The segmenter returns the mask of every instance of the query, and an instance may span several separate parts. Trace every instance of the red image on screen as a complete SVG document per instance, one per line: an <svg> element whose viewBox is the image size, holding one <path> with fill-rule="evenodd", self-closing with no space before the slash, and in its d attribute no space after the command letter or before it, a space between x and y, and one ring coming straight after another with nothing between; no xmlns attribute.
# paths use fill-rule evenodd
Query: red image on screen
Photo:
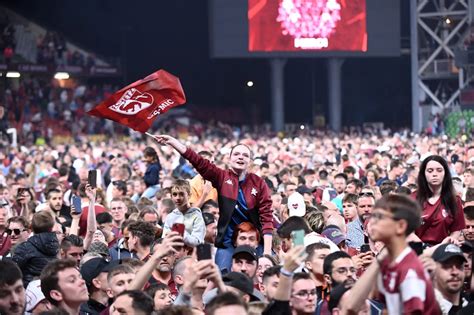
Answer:
<svg viewBox="0 0 474 315"><path fill-rule="evenodd" d="M307 50L326 51L367 51L366 10L366 0L248 0L249 40L249 51L264 51L268 52L277 51L303 51Z"/></svg>

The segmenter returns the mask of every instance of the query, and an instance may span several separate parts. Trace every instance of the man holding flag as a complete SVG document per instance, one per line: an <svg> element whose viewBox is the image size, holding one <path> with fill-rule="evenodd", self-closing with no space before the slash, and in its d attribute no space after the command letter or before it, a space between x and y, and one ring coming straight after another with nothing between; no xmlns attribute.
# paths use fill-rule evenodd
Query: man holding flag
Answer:
<svg viewBox="0 0 474 315"><path fill-rule="evenodd" d="M272 246L272 204L270 191L264 180L255 174L246 172L252 156L250 148L243 144L239 144L232 148L230 155L230 168L226 170L219 168L174 138L166 135L153 136L158 143L170 145L192 164L205 180L209 180L218 191L218 199L220 215L218 222L218 234L216 240L216 262L223 271L230 271L234 249L232 239L233 232L236 226L243 222L250 222L258 228L263 238L263 253L270 255ZM178 78L163 70L159 70L143 79L135 82L115 93L88 113L95 116L110 119L151 136L147 131L151 126L155 118L171 108L186 103L185 95ZM261 243L257 251L262 252Z"/></svg>
<svg viewBox="0 0 474 315"><path fill-rule="evenodd" d="M221 169L189 148L178 140L168 135L159 135L154 137L158 143L169 145L173 148L192 164L205 180L209 180L217 190L220 216L218 223L218 234L216 240L217 251L216 256L216 262L222 271L230 271L233 251L232 237L235 227L242 222L250 222L258 228L263 238L263 253L270 255L272 246L272 204L270 191L264 180L255 174L247 172L251 157L251 152L249 147L243 144L239 144L233 147L230 153L230 164L228 170ZM259 251L262 249L260 244Z"/></svg>

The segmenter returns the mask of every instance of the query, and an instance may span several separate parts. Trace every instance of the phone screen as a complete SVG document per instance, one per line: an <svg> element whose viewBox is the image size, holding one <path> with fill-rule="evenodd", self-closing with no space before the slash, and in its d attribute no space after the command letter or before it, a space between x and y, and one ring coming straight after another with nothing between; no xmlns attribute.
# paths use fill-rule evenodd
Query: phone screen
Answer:
<svg viewBox="0 0 474 315"><path fill-rule="evenodd" d="M298 246L303 245L304 247L304 238L305 234L304 230L296 230L291 233L291 234L293 246Z"/></svg>
<svg viewBox="0 0 474 315"><path fill-rule="evenodd" d="M371 251L370 245L368 244L363 244L362 246L361 244L360 251L361 253L365 253Z"/></svg>
<svg viewBox="0 0 474 315"><path fill-rule="evenodd" d="M212 259L211 249L211 245L206 243L205 244L201 244L197 245L196 250L197 258L200 262L200 260Z"/></svg>
<svg viewBox="0 0 474 315"><path fill-rule="evenodd" d="M80 197L73 195L72 199L72 203L73 203L75 209L75 213L79 214L80 213L82 212L81 200Z"/></svg>
<svg viewBox="0 0 474 315"><path fill-rule="evenodd" d="M97 186L97 170L89 170L88 177L88 183L91 187L96 188Z"/></svg>

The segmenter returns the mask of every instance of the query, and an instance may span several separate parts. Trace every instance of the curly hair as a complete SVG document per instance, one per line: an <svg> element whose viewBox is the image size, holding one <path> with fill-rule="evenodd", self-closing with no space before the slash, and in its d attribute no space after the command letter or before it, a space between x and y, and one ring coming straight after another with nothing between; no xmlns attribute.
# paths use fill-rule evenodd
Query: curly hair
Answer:
<svg viewBox="0 0 474 315"><path fill-rule="evenodd" d="M150 246L153 242L155 240L156 228L154 225L148 222L140 221L135 221L137 222L130 223L128 226L128 231L134 236L138 237L141 246Z"/></svg>

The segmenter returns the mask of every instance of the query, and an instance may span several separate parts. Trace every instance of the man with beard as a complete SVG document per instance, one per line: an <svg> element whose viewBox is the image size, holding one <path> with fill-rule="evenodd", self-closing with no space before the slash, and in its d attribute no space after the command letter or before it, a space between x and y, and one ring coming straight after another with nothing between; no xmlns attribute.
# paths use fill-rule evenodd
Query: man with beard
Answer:
<svg viewBox="0 0 474 315"><path fill-rule="evenodd" d="M69 258L76 260L78 268L84 253L83 243L83 239L76 235L71 234L67 236L61 241L60 250L60 258L65 259Z"/></svg>
<svg viewBox="0 0 474 315"><path fill-rule="evenodd" d="M232 257L232 263L231 272L238 272L243 273L253 280L256 274L258 265L258 257L255 249L247 245L243 245L236 248Z"/></svg>
<svg viewBox="0 0 474 315"><path fill-rule="evenodd" d="M434 270L434 277L435 295L443 314L456 314L463 306L467 305L467 301L461 296L465 274L464 276L464 264L466 260L460 248L453 244L443 244L436 249L432 256L433 260L436 262L436 266Z"/></svg>
<svg viewBox="0 0 474 315"><path fill-rule="evenodd" d="M357 278L356 275L357 270L352 260L350 255L342 251L337 251L328 255L324 258L323 267L324 278L327 284L327 290L328 294L323 298L318 301L315 315L326 314L330 314L328 307L329 295L332 289L333 288L341 284L348 285L354 284Z"/></svg>
<svg viewBox="0 0 474 315"><path fill-rule="evenodd" d="M0 314L9 315L20 315L24 313L25 305L25 292L22 280L22 273L16 264L10 261L0 261Z"/></svg>
<svg viewBox="0 0 474 315"><path fill-rule="evenodd" d="M474 240L474 206L468 206L464 208L465 228L463 231L463 234L466 240L469 241L473 242Z"/></svg>
<svg viewBox="0 0 474 315"><path fill-rule="evenodd" d="M347 224L347 230L348 246L354 248L359 248L365 243L364 238L364 228L365 222L369 219L373 209L375 201L374 195L370 193L365 193L360 195L357 202L357 209L358 215L355 220Z"/></svg>
<svg viewBox="0 0 474 315"><path fill-rule="evenodd" d="M61 190L57 188L53 188L46 192L46 197L47 203L50 209L54 214L57 221L63 225L67 226L71 225L72 218L70 214L70 208L64 205L63 204L63 194Z"/></svg>
<svg viewBox="0 0 474 315"><path fill-rule="evenodd" d="M217 234L217 223L215 218L213 214L209 213L204 213L202 214L206 228L206 233L204 238L204 242L207 243L211 244L213 247L214 245Z"/></svg>

